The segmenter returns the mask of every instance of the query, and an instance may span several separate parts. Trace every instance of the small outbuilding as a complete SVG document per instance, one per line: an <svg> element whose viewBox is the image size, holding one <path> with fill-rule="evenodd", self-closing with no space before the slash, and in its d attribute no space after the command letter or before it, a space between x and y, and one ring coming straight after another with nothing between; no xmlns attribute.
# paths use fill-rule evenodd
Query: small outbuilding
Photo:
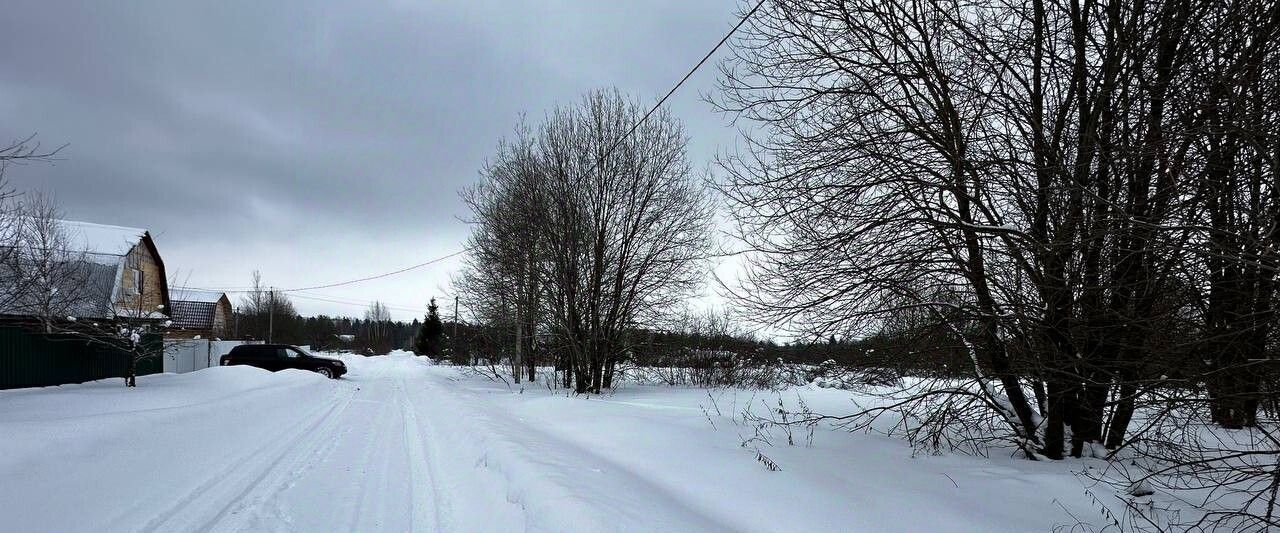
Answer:
<svg viewBox="0 0 1280 533"><path fill-rule="evenodd" d="M174 289L171 304L171 323L166 333L166 338L189 339L198 337L213 340L227 337L229 333L229 325L232 315L232 309L229 299L225 293L192 289Z"/></svg>

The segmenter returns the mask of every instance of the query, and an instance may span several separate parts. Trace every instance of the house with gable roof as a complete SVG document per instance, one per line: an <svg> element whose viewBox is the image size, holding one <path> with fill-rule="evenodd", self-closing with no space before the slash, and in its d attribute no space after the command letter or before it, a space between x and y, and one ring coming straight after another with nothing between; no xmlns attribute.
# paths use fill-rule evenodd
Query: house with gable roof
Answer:
<svg viewBox="0 0 1280 533"><path fill-rule="evenodd" d="M85 341L88 335L76 329L106 331L118 324L129 324L135 329L142 323L158 325L169 323L170 301L165 265L150 234L146 229L64 220L54 222L60 235L59 248L53 251L19 239L11 264L0 265L0 294L5 295L0 305L0 389L65 384L126 375L134 356L107 343ZM157 365L139 364L138 375L159 371ZM152 340L140 339L145 344L153 341L159 350L158 334ZM56 321L59 326L55 332L48 325Z"/></svg>

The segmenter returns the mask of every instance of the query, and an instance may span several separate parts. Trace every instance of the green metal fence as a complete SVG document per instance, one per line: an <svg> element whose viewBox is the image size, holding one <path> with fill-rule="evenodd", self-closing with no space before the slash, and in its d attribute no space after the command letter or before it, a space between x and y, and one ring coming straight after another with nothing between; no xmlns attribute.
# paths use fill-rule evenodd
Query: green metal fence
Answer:
<svg viewBox="0 0 1280 533"><path fill-rule="evenodd" d="M20 327L0 326L0 389L57 385L126 376L131 355L125 350L98 343L92 343L70 335L46 335ZM162 362L159 357L151 357L138 362L138 374L143 375L161 372ZM144 346L158 354L163 349L160 335L150 334L143 337Z"/></svg>

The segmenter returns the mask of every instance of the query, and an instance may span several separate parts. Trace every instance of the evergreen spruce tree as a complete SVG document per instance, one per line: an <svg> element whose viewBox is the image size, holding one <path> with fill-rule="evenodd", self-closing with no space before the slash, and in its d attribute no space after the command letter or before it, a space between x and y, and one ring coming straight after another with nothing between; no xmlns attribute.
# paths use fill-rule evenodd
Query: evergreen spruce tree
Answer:
<svg viewBox="0 0 1280 533"><path fill-rule="evenodd" d="M438 308L434 298L431 298L427 314L423 324L419 331L414 343L414 350L419 355L435 356L440 354L441 336L443 332L443 325L438 314Z"/></svg>
<svg viewBox="0 0 1280 533"><path fill-rule="evenodd" d="M416 355L422 356L429 355L430 351L430 346L427 337L426 323L423 323L423 325L417 329L413 343L413 350Z"/></svg>

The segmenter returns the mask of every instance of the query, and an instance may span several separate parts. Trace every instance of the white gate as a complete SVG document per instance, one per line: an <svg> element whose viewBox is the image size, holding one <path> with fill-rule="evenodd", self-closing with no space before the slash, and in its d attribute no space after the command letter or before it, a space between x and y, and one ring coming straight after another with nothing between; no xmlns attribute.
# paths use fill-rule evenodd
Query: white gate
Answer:
<svg viewBox="0 0 1280 533"><path fill-rule="evenodd" d="M185 373L214 366L218 366L220 357L228 352L235 346L248 343L247 341L213 341L202 339L164 339L163 372L170 373Z"/></svg>

